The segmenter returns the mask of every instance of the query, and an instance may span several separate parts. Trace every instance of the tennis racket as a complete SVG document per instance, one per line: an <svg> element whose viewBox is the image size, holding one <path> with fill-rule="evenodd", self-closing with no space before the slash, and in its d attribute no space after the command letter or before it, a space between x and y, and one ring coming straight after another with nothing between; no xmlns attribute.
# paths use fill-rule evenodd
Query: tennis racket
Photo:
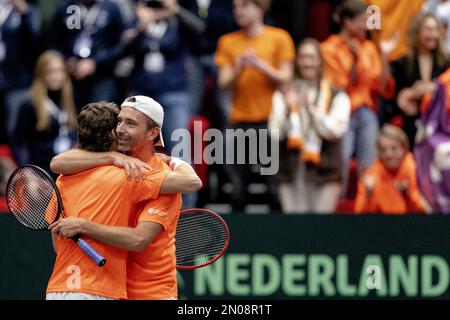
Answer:
<svg viewBox="0 0 450 320"><path fill-rule="evenodd" d="M186 270L194 269L206 266L211 264L224 255L229 243L229 230L227 224L220 216L213 212L205 209L188 209L180 212L175 238L176 252L176 265L177 269Z"/></svg>
<svg viewBox="0 0 450 320"><path fill-rule="evenodd" d="M63 205L60 193L55 183L48 173L39 167L32 165L26 165L16 169L9 178L7 185L6 199L9 210L17 221L23 226L29 229L41 231L46 230L53 222L57 221L60 215L64 216L63 213ZM106 259L99 254L84 240L77 236L70 238L75 241L80 248L100 267L106 263Z"/></svg>

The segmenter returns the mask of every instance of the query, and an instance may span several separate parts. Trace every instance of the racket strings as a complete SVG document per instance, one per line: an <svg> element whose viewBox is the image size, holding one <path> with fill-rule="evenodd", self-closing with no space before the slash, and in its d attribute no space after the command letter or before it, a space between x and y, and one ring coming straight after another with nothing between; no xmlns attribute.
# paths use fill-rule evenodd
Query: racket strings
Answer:
<svg viewBox="0 0 450 320"><path fill-rule="evenodd" d="M10 210L17 220L22 224L30 228L38 230L47 228L56 218L58 211L58 206L57 197L52 184L46 175L32 167L24 167L17 171L11 178L8 189L7 199Z"/></svg>
<svg viewBox="0 0 450 320"><path fill-rule="evenodd" d="M176 238L176 254L178 266L195 266L207 263L217 257L222 251L227 241L227 235L223 223L218 219L215 216L201 212L190 212L185 214L181 214L178 222Z"/></svg>

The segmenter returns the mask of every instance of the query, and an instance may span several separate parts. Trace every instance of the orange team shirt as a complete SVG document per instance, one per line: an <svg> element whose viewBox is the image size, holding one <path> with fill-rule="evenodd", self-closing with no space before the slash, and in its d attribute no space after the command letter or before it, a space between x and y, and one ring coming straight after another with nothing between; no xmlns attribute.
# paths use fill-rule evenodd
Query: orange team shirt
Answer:
<svg viewBox="0 0 450 320"><path fill-rule="evenodd" d="M409 50L408 37L407 33L410 20L415 14L419 13L424 2L424 0L399 0L395 1L389 0L364 0L369 5L375 5L380 9L381 23L381 29L377 29L371 30L371 35L374 42L377 43L381 40L389 39L395 35L398 31L398 43L395 49L388 56L389 61L394 61L410 53ZM372 10L371 14L374 14Z"/></svg>
<svg viewBox="0 0 450 320"><path fill-rule="evenodd" d="M113 166L103 166L76 174L58 177L57 184L61 194L65 216L72 216L87 219L102 224L112 226L128 226L133 205L141 201L157 198L162 184L168 171L151 170L141 182L128 181L124 170ZM126 299L126 267L127 251L100 243L87 237L83 237L98 253L106 258L106 264L100 268L70 239L59 237L56 246L57 255L52 274L47 287L47 292L79 292L104 296L116 299ZM75 278L78 271L80 276L79 287ZM153 158L149 163L152 167L154 162Z"/></svg>
<svg viewBox="0 0 450 320"><path fill-rule="evenodd" d="M279 28L264 26L263 32L259 35L254 37L247 36L243 31L238 31L227 34L223 36L219 39L216 55L216 64L220 67L235 65L239 57L248 49L253 49L258 57L266 61L272 66L278 68L282 62L288 62L293 63L295 56L295 47L292 39L288 33L284 30ZM230 116L231 123L242 122L262 122L268 120L272 106L272 97L277 85L261 72L254 68L246 68L243 69L237 79L233 89L233 98Z"/></svg>
<svg viewBox="0 0 450 320"><path fill-rule="evenodd" d="M424 212L425 208L420 195L416 180L416 164L412 154L408 153L396 174L394 176L386 170L379 159L370 167L365 174L375 176L375 184L372 197L367 197L367 191L362 180L359 181L355 207L355 212L360 213L375 213L373 212L388 214L402 214ZM400 192L394 188L394 181L406 180L410 183L407 191L408 197L407 201Z"/></svg>
<svg viewBox="0 0 450 320"><path fill-rule="evenodd" d="M354 59L346 43L340 35L332 35L328 39L321 43L321 49L324 61L326 77L336 86L346 91L350 98L352 110L353 111L362 106L367 106L375 110L377 109L376 99L376 95L380 95L386 98L394 98L395 84L393 77L389 75L383 87L380 80L382 69L382 64L380 55L374 43L368 40L360 40L360 44L356 69L356 83L351 83L350 75L352 67L354 63Z"/></svg>
<svg viewBox="0 0 450 320"><path fill-rule="evenodd" d="M137 300L164 300L173 297L178 298L177 278L175 248L175 236L178 219L181 206L181 193L160 195L158 199L150 201L137 207L135 213L132 217L131 226L135 226L141 222L153 222L161 225L162 229L158 236L141 252L129 252L127 268L127 287L128 299ZM170 172L170 168L164 163L160 164L165 167L161 170Z"/></svg>

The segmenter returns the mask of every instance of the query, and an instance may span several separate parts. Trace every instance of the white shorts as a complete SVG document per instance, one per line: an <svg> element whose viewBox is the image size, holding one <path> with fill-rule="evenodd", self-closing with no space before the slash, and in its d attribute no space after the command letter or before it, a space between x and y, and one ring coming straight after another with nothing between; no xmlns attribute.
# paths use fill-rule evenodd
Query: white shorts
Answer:
<svg viewBox="0 0 450 320"><path fill-rule="evenodd" d="M97 295L78 292L52 292L46 294L46 300L115 300L113 299L108 297Z"/></svg>

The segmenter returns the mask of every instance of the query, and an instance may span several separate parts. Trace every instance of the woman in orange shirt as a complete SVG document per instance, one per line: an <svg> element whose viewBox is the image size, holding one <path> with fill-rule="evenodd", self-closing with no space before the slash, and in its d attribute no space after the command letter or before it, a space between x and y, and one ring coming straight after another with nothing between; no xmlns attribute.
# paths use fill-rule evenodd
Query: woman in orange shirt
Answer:
<svg viewBox="0 0 450 320"><path fill-rule="evenodd" d="M368 18L367 7L361 0L347 0L340 6L339 17L342 28L339 34L332 35L325 41L321 45L325 66L325 74L335 86L343 90L349 95L351 103L351 117L348 132L343 136L342 153L344 165L344 178L343 189L346 190L348 175L348 164L354 153L357 160L359 177L371 165L376 157L376 139L379 129L379 124L377 112L377 97L381 96L387 99L394 97L395 84L390 72L387 56L395 47L395 40L383 40L380 44L381 54L373 42L366 39Z"/></svg>
<svg viewBox="0 0 450 320"><path fill-rule="evenodd" d="M402 129L391 125L385 125L381 130L378 140L378 150L379 154L378 158L375 162L366 172L360 181L358 187L355 209L356 213L362 213L377 212L385 214L397 214L420 213L425 212L425 207L418 188L416 180L416 164L412 155L409 151L409 144L407 136Z"/></svg>

